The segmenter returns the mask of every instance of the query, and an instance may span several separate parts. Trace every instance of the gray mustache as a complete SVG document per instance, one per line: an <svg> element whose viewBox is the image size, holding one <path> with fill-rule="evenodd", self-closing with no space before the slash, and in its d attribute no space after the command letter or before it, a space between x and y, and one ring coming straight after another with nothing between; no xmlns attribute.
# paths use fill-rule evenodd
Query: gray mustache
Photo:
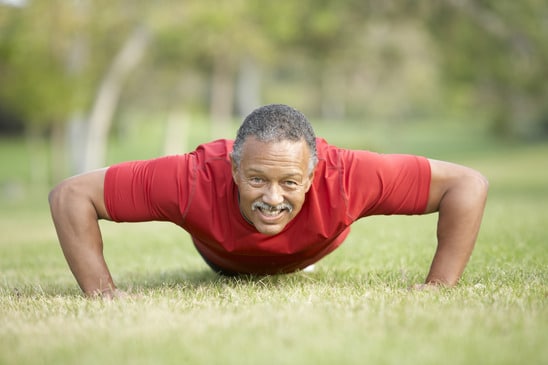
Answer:
<svg viewBox="0 0 548 365"><path fill-rule="evenodd" d="M252 204L252 209L253 211L257 209L258 208L264 210L268 210L270 211L287 209L289 213L291 213L293 209L292 205L288 203L282 203L276 206L272 206L268 204L261 201L257 201Z"/></svg>

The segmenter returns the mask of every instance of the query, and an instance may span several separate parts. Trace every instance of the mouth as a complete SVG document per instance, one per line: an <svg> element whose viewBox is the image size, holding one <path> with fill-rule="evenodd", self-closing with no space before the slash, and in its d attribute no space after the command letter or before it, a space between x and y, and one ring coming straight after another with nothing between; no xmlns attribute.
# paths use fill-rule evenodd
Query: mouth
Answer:
<svg viewBox="0 0 548 365"><path fill-rule="evenodd" d="M257 210L263 215L269 217L275 217L281 214L285 211L288 211L285 209L274 209L270 210L270 209L257 208L256 210Z"/></svg>
<svg viewBox="0 0 548 365"><path fill-rule="evenodd" d="M267 218L276 218L285 213L292 213L293 208L290 204L286 203L281 204L276 206L272 206L263 202L259 201L252 204L252 211L258 211L263 216Z"/></svg>

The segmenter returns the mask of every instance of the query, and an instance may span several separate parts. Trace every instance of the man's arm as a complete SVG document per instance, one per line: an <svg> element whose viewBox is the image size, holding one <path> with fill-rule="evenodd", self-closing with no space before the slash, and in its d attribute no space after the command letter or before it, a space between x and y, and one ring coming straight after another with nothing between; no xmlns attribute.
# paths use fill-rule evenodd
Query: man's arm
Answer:
<svg viewBox="0 0 548 365"><path fill-rule="evenodd" d="M429 160L431 168L431 186L426 213L439 212L437 231L438 246L425 283L452 286L456 284L461 276L473 250L479 230L484 210L488 189L488 183L485 177L473 169L451 163L434 160Z"/></svg>
<svg viewBox="0 0 548 365"><path fill-rule="evenodd" d="M84 293L89 296L98 295L108 297L114 297L118 294L103 256L103 244L98 219L110 219L104 203L103 194L104 180L106 169L102 169L73 177L65 180L55 187L49 194L49 200L52 217L63 252L71 270Z"/></svg>

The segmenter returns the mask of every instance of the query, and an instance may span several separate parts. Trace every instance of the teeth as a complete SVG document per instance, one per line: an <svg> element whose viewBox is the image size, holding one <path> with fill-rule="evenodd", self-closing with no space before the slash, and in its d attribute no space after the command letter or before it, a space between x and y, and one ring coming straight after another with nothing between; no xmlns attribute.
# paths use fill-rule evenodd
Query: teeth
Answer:
<svg viewBox="0 0 548 365"><path fill-rule="evenodd" d="M274 216L278 215L281 211L282 210L272 210L260 209L263 214L269 216Z"/></svg>

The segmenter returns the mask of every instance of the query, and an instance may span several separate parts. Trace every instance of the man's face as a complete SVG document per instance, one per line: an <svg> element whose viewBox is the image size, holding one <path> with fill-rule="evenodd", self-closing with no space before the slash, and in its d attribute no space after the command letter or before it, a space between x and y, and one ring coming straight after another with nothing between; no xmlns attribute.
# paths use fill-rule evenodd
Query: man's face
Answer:
<svg viewBox="0 0 548 365"><path fill-rule="evenodd" d="M310 150L304 140L298 141L262 142L253 137L248 137L243 144L240 167L232 160L232 172L234 180L238 187L240 196L240 209L245 218L261 233L273 235L282 231L289 221L299 213L305 200L305 195L312 183L313 173L309 173Z"/></svg>

